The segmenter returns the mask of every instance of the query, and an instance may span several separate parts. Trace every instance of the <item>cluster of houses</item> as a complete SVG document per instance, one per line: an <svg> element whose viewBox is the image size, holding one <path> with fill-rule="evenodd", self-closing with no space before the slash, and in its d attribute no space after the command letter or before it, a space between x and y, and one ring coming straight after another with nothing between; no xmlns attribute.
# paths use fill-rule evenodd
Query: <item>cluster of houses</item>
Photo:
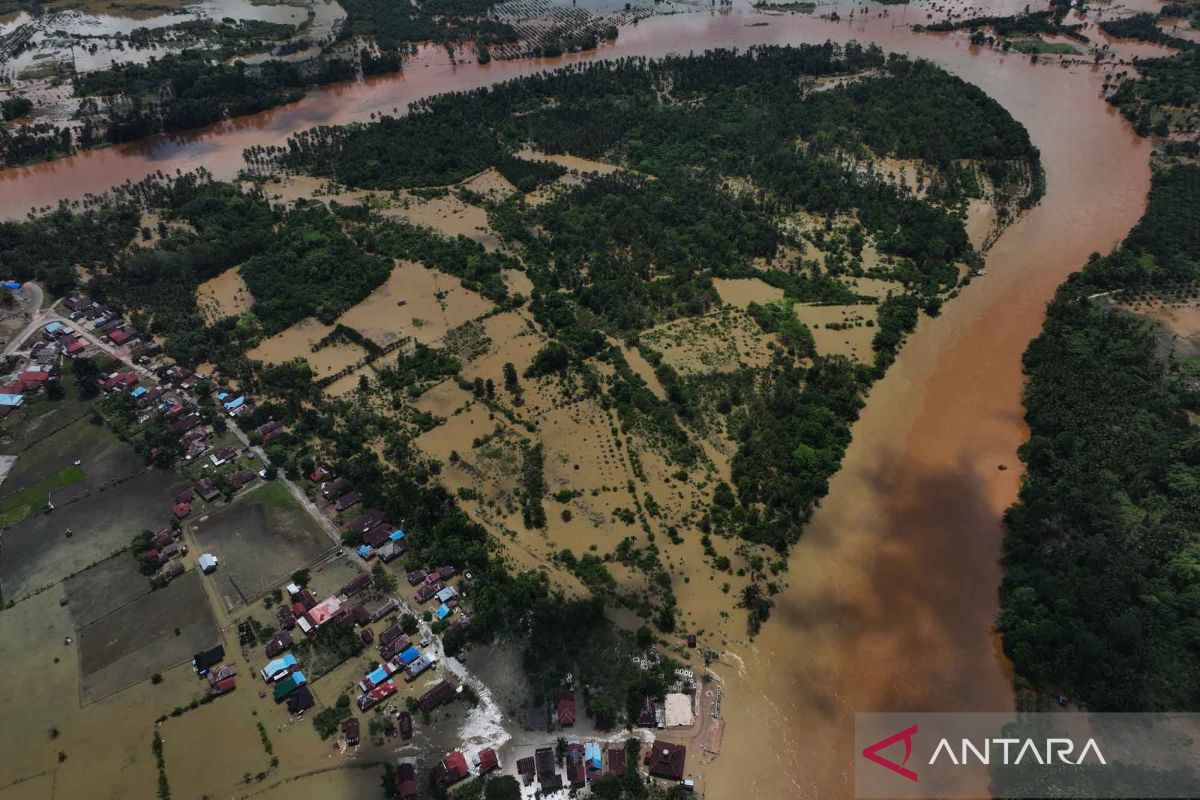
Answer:
<svg viewBox="0 0 1200 800"><path fill-rule="evenodd" d="M405 682L412 682L436 664L437 658L433 653L422 653L402 631L398 622L385 630L379 637L381 655L395 653L390 658L386 658L365 675L357 684L361 693L355 701L361 711L367 711L397 692L395 677L400 674ZM457 690L447 682L443 681L420 699L421 708L428 711L453 696Z"/></svg>
<svg viewBox="0 0 1200 800"><path fill-rule="evenodd" d="M362 502L362 495L355 489L347 478L334 476L323 468L319 468L309 475L310 480L319 485L320 497L332 504L336 512L341 514L358 505Z"/></svg>
<svg viewBox="0 0 1200 800"><path fill-rule="evenodd" d="M445 756L434 769L434 780L443 786L450 786L469 777L473 773L468 766L466 755L458 750ZM488 774L500 768L499 758L495 750L489 747L480 750L472 758L472 763L475 768L474 773L481 776ZM407 799L417 796L414 794L406 796L400 794Z"/></svg>
<svg viewBox="0 0 1200 800"><path fill-rule="evenodd" d="M82 296L71 296L64 299L63 304L69 312L69 318L92 331L97 337L104 338L116 347L128 347L132 359L137 363L144 363L161 351L161 346L153 341L152 337L139 331L124 320L111 308ZM84 348L80 347L73 353L66 351L69 356L81 354ZM49 323L48 328L62 323ZM67 328L67 335L74 334Z"/></svg>
<svg viewBox="0 0 1200 800"><path fill-rule="evenodd" d="M623 747L605 749L595 742L568 741L564 757L564 774L559 773L555 749L551 747L538 748L532 756L517 759L517 773L524 785L529 787L536 781L541 792L548 793L566 788L577 789L595 782L605 775L623 776L628 768L626 751ZM686 746L658 740L644 752L643 763L651 776L674 782L682 782L685 787L690 787L691 782L685 779Z"/></svg>
<svg viewBox="0 0 1200 800"><path fill-rule="evenodd" d="M290 714L299 714L313 706L315 702L308 687L308 682L295 655L289 652L270 660L260 671L263 680L270 686L274 702L278 704L286 701Z"/></svg>
<svg viewBox="0 0 1200 800"><path fill-rule="evenodd" d="M30 362L45 365L54 365L60 363L62 357L75 358L84 355L87 348L87 342L70 326L58 321L54 321L43 326L40 339L30 345Z"/></svg>
<svg viewBox="0 0 1200 800"><path fill-rule="evenodd" d="M229 693L236 688L236 668L231 664L224 664L225 654L223 646L217 645L209 649L195 654L192 660L193 666L198 676L206 679L209 684L209 694L213 697Z"/></svg>
<svg viewBox="0 0 1200 800"><path fill-rule="evenodd" d="M58 380L59 374L57 367L52 364L31 363L18 372L9 376L6 382L0 385L0 419L3 419L24 404L26 395L40 392L49 382Z"/></svg>
<svg viewBox="0 0 1200 800"><path fill-rule="evenodd" d="M159 574L164 581L169 582L184 574L185 570L182 559L188 552L187 544L178 541L178 532L169 527L162 527L151 538L148 549L142 554L142 558L156 561L159 565Z"/></svg>

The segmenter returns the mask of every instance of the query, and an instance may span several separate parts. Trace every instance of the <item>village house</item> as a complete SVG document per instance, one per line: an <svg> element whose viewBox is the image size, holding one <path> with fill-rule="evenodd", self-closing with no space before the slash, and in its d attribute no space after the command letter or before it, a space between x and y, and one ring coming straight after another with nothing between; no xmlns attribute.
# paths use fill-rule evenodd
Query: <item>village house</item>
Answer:
<svg viewBox="0 0 1200 800"><path fill-rule="evenodd" d="M293 646L293 640L290 633L285 630L277 633L265 644L265 655L272 660Z"/></svg>
<svg viewBox="0 0 1200 800"><path fill-rule="evenodd" d="M351 485L347 479L339 477L323 485L321 489L322 495L329 500L335 500L351 489Z"/></svg>
<svg viewBox="0 0 1200 800"><path fill-rule="evenodd" d="M413 721L411 713L407 711L401 711L398 716L398 727L402 739L407 740L412 738L413 734Z"/></svg>
<svg viewBox="0 0 1200 800"><path fill-rule="evenodd" d="M195 483L193 487L197 495L206 502L211 501L220 496L220 491L212 480L208 478L204 478Z"/></svg>
<svg viewBox="0 0 1200 800"><path fill-rule="evenodd" d="M686 746L660 741L656 741L645 753L644 762L652 776L674 781L682 781L685 773Z"/></svg>
<svg viewBox="0 0 1200 800"><path fill-rule="evenodd" d="M380 509L369 509L365 513L354 519L346 525L346 529L351 532L360 533L364 533L383 522L384 514Z"/></svg>
<svg viewBox="0 0 1200 800"><path fill-rule="evenodd" d="M535 759L531 756L522 758L517 760L517 771L524 786L530 786L535 776Z"/></svg>
<svg viewBox="0 0 1200 800"><path fill-rule="evenodd" d="M336 501L335 506L336 511L340 513L349 509L361 502L362 498L361 494L356 491L352 491L343 495Z"/></svg>
<svg viewBox="0 0 1200 800"><path fill-rule="evenodd" d="M556 762L554 748L546 747L537 749L534 755L536 776L542 791L547 793L559 790L563 787L562 778L556 773Z"/></svg>
<svg viewBox="0 0 1200 800"><path fill-rule="evenodd" d="M259 426L256 431L262 438L262 443L267 444L284 429L283 422L273 420Z"/></svg>
<svg viewBox="0 0 1200 800"><path fill-rule="evenodd" d="M232 446L225 446L212 453L209 457L214 466L220 466L233 459L238 455L237 449Z"/></svg>
<svg viewBox="0 0 1200 800"><path fill-rule="evenodd" d="M499 768L500 766L498 757L494 748L483 748L477 755L474 760L480 775L485 775Z"/></svg>
<svg viewBox="0 0 1200 800"><path fill-rule="evenodd" d="M574 695L570 692L563 692L558 698L556 704L556 717L559 725L565 728L573 726L576 720L576 708Z"/></svg>
<svg viewBox="0 0 1200 800"><path fill-rule="evenodd" d="M607 768L608 774L618 777L624 776L626 769L626 751L622 748L612 748L607 750Z"/></svg>
<svg viewBox="0 0 1200 800"><path fill-rule="evenodd" d="M235 491L240 489L254 481L258 474L249 469L244 469L231 476L229 480L231 486Z"/></svg>
<svg viewBox="0 0 1200 800"><path fill-rule="evenodd" d="M352 716L343 720L341 724L341 730L348 746L354 746L359 743L360 725L359 720Z"/></svg>
<svg viewBox="0 0 1200 800"><path fill-rule="evenodd" d="M419 797L420 789L416 776L416 770L412 763L406 762L398 765L396 772L396 788L398 800L415 800Z"/></svg>
<svg viewBox="0 0 1200 800"><path fill-rule="evenodd" d="M449 786L466 778L469 773L465 757L463 753L455 751L446 756L434 770L434 780L444 786Z"/></svg>
<svg viewBox="0 0 1200 800"><path fill-rule="evenodd" d="M373 579L370 573L363 573L349 581L342 589L340 593L347 597L351 597L359 592L364 590L371 586Z"/></svg>
<svg viewBox="0 0 1200 800"><path fill-rule="evenodd" d="M432 711L442 704L453 698L457 692L456 687L448 681L443 680L419 698L418 703L419 708L423 711L428 712Z"/></svg>
<svg viewBox="0 0 1200 800"><path fill-rule="evenodd" d="M287 699L287 707L290 714L295 715L300 714L315 705L315 701L311 692L306 684L297 688Z"/></svg>
<svg viewBox="0 0 1200 800"><path fill-rule="evenodd" d="M586 771L584 765L584 749L582 744L574 742L568 744L565 755L565 762L568 784L574 788L582 787L586 782Z"/></svg>
<svg viewBox="0 0 1200 800"><path fill-rule="evenodd" d="M192 660L193 667L199 675L204 675L213 667L220 663L224 658L225 654L223 646L217 645L209 649L195 654Z"/></svg>

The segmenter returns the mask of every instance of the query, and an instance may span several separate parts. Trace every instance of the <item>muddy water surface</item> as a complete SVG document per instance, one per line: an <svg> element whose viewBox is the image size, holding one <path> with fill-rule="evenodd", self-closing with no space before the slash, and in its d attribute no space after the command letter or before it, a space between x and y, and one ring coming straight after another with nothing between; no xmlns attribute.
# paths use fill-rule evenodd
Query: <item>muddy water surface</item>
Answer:
<svg viewBox="0 0 1200 800"><path fill-rule="evenodd" d="M1019 479L1015 451L1022 439L1020 354L1041 323L1044 305L1060 281L1092 252L1112 247L1140 214L1148 185L1147 148L1099 98L1101 72L1084 67L1033 66L1023 57L971 49L961 37L913 36L890 15L834 24L802 16L733 15L655 18L625 31L606 55L661 54L721 46L859 39L932 59L987 91L1028 127L1045 160L1049 190L1043 203L1001 237L990 254L987 271L935 320L925 320L885 379L876 386L830 494L791 559L790 588L780 597L774 617L754 644L729 655L716 667L728 684L723 710L730 723L722 754L705 776L708 797L844 797L852 795L850 728L853 711L917 709L1006 709L1013 704L1009 681L992 632L999 572L1000 512L1014 498ZM468 88L567 62L571 59L455 67L429 55L401 76L316 93L301 103L194 135L87 153L55 164L0 173L0 212L8 215L153 172L206 166L220 177L235 173L244 146L280 143L290 132L310 125L364 119L432 92ZM728 598L716 595L710 614L728 606Z"/></svg>

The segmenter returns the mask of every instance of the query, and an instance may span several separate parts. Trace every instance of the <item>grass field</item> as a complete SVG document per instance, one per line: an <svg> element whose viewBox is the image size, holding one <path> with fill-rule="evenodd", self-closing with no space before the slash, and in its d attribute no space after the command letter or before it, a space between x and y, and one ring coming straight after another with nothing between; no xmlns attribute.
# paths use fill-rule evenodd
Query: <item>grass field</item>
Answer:
<svg viewBox="0 0 1200 800"><path fill-rule="evenodd" d="M202 552L210 552L220 560L220 566L214 578L216 585L228 603L239 604L249 602L264 590L279 584L294 571L312 562L334 546L324 532L281 483L268 482L227 506L219 508L192 521L190 527Z"/></svg>
<svg viewBox="0 0 1200 800"><path fill-rule="evenodd" d="M0 499L0 526L7 527L18 524L46 507L48 497L52 492L83 480L87 476L82 467L73 465L62 469L34 484Z"/></svg>

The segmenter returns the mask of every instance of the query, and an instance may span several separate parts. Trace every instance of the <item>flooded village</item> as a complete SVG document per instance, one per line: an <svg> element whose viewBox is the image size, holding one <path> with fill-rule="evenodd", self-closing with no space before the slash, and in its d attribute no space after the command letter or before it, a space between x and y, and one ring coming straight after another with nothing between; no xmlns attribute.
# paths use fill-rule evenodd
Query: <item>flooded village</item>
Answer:
<svg viewBox="0 0 1200 800"><path fill-rule="evenodd" d="M852 796L845 746L853 710L918 707L1012 707L1011 673L994 631L1001 513L1018 486L1020 355L1056 285L1093 251L1108 250L1139 215L1148 181L1148 147L1103 100L1133 55L1162 55L1160 46L1112 39L1080 16L1096 47L1035 56L973 44L968 32L912 33L913 23L1019 10L937 4L820 6L814 14L676 4L659 16L638 4L498 3L497 18L533 30L621 30L599 56L660 55L714 46L860 40L930 58L982 88L1028 130L1046 169L1046 198L1031 210L1000 196L977 162L955 165L980 177L981 192L954 209L979 260L957 262L937 316L924 317L889 372L874 384L839 471L792 553L700 530L720 484L729 490L739 438L711 407L688 432L701 466L683 472L661 442L624 422L614 403L535 371L535 361L555 339L531 308L532 271L507 262L497 273L504 297L415 258L390 258L380 285L335 314L308 314L263 333L246 270L232 265L196 283L193 300L204 325L226 325L258 372L303 364L316 391L304 404L338 409L340 429L382 464L398 461L399 436L488 539L488 556L512 570L536 571L567 600L599 599L624 638L548 694L532 687L527 653L515 637L465 645L475 621L496 612L475 571L414 553L428 531L401 508L381 509L342 445L312 449L279 417L279 386L248 382L219 363L180 363L154 319L78 289L57 294L38 280L0 287L0 340L6 341L0 401L0 702L1 799L188 797L572 797L634 777L650 796ZM280 210L364 208L384 224L412 225L498 258L528 255L495 218L506 197L536 210L600 179L633 172L601 158L523 148L516 158L557 168L552 179L519 186L490 165L442 187L368 188L273 168L258 157L313 124L363 122L428 94L483 85L586 59L586 54L531 60L532 48L512 43L482 65L470 52L423 48L402 74L318 90L299 102L209 130L78 153L65 160L0 173L6 217L165 170L205 166ZM676 394L660 370L697 383L768 369L785 346L754 317L787 296L761 277L713 278L713 305L606 341L660 404ZM792 214L785 223L793 249L756 269L806 261L845 286L853 300L787 305L812 335L813 356L872 365L881 304L906 292L884 243L870 234L850 256L857 216ZM285 22L313 46L342 23L338 3L201 5L186 13ZM846 166L932 204L945 173L916 159L845 158ZM595 672L652 675L655 688L612 720L589 715ZM39 112L59 124L72 116L69 92L28 48L10 76L36 82ZM1194 304L1184 295L1174 306L1126 295L1112 300L1194 336ZM128 247L153 249L188 225L145 212ZM775 611L759 632L747 632L744 590L770 582ZM19 30L47 53L65 40L23 14L15 29L0 16L0 48ZM906 686L890 666L908 658L928 672ZM1101 15L1157 9L1157 3L1102 4ZM85 31L106 9L65 12ZM678 616L673 631L655 624L666 605ZM921 595L905 583L916 569L929 578ZM594 364L608 386L619 368Z"/></svg>
<svg viewBox="0 0 1200 800"><path fill-rule="evenodd" d="M0 624L7 675L26 675L37 691L5 689L6 711L45 724L4 727L13 774L26 773L0 789L4 797L74 796L105 780L113 797L150 796L147 787L166 780L173 796L274 796L295 790L415 798L487 773L509 775L526 796L572 790L630 770L693 787L696 765L721 747L720 682L700 669L673 667L674 689L660 701L647 700L631 732L597 729L577 706L577 687L565 687L546 707L529 707L516 650L501 643L460 658L446 652L442 640L471 625L472 575L445 564L405 572L403 559L412 535L378 509L365 507L353 483L315 463L307 474L285 477L266 454L284 427L272 419L253 426L254 396L163 360L161 345L103 304L75 294L42 306L40 286L5 288L17 300L8 318L25 323L6 348L10 363L23 362L3 391L8 473L0 554L4 609ZM149 465L114 434L117 414L174 441L180 461L164 469ZM662 669L662 658L652 646L641 655L644 669ZM88 745L96 737L116 744L123 757ZM58 768L35 769L53 752Z"/></svg>

